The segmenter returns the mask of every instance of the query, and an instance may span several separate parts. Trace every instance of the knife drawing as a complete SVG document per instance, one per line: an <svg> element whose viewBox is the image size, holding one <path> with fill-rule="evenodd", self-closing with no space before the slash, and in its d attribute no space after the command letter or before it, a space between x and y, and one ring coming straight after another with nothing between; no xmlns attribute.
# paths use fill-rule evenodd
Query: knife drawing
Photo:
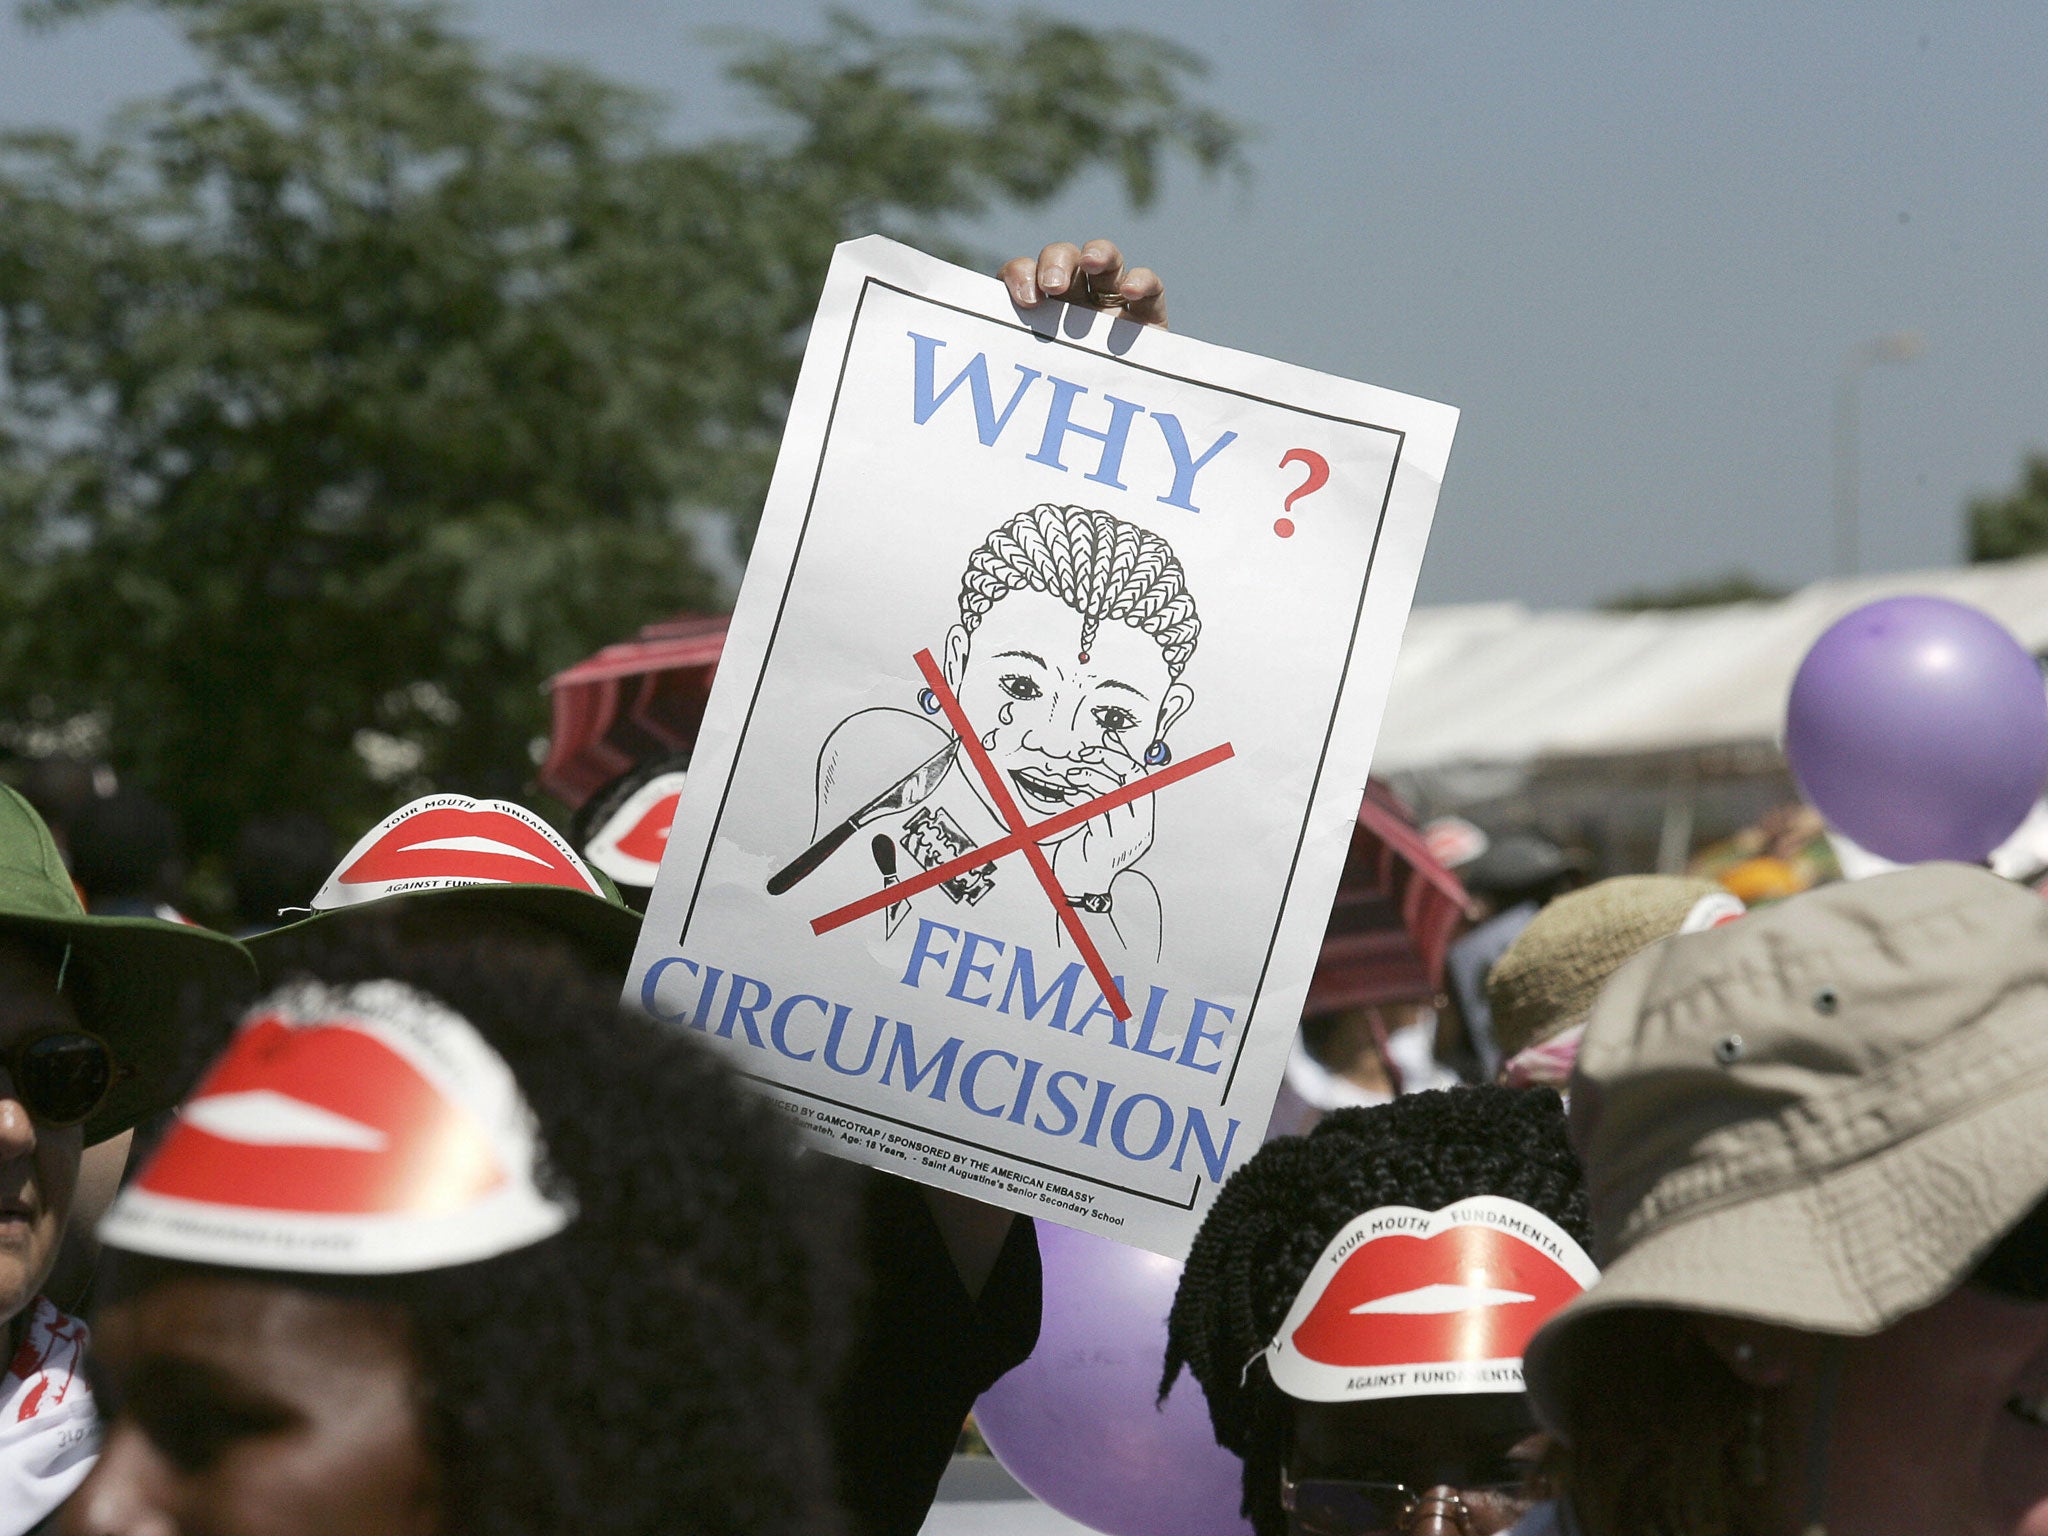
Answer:
<svg viewBox="0 0 2048 1536"><path fill-rule="evenodd" d="M908 811L928 796L951 768L958 743L950 739L935 754L817 840L768 881L766 888L770 895L781 895L813 872L863 826L882 817Z"/></svg>

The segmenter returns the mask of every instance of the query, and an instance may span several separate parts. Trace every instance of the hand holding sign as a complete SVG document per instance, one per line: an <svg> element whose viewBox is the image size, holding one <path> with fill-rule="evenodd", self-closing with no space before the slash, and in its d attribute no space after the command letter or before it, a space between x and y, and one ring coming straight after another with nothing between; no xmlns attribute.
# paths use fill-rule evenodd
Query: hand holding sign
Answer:
<svg viewBox="0 0 2048 1536"><path fill-rule="evenodd" d="M1017 307L1030 310L1049 298L1104 309L1120 309L1124 317L1136 323L1166 327L1165 297L1161 280L1150 268L1126 268L1121 251L1111 240L1095 239L1078 248L1068 242L1049 243L1036 258L1018 257L1006 263L999 273Z"/></svg>

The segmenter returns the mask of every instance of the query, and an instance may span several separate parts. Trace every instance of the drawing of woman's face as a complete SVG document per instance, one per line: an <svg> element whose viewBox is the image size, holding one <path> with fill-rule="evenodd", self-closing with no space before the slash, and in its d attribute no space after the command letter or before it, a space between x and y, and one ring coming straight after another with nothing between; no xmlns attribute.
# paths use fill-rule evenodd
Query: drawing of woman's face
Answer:
<svg viewBox="0 0 2048 1536"><path fill-rule="evenodd" d="M1103 793L1101 774L1105 768L1121 783L1136 773L1149 745L1164 734L1193 701L1192 690L1171 678L1159 644L1125 622L1103 621L1081 661L1082 617L1056 595L1027 589L1012 592L995 601L971 637L957 625L947 637L945 670L965 712L1029 821L1037 822ZM988 803L984 787L970 774L978 794Z"/></svg>

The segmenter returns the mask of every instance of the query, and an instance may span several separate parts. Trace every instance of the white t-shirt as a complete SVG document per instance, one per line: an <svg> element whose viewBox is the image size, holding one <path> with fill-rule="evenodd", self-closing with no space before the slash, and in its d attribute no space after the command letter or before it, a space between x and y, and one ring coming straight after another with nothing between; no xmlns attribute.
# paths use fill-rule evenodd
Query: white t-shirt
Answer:
<svg viewBox="0 0 2048 1536"><path fill-rule="evenodd" d="M62 1313L44 1297L31 1303L21 1344L0 1380L0 1536L20 1536L59 1506L83 1481L96 1458L99 1442L97 1416L83 1366L88 1337L87 1325Z"/></svg>

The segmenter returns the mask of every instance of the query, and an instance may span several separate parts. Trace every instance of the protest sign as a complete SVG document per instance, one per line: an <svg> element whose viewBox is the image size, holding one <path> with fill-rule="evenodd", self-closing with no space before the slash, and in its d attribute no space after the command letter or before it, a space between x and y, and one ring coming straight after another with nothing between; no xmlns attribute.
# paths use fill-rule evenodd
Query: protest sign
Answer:
<svg viewBox="0 0 2048 1536"><path fill-rule="evenodd" d="M844 1156L1168 1254L1182 1255L1218 1186L1259 1144L1327 922L1455 425L1452 409L1056 303L1020 312L1000 285L877 238L838 251L812 332L768 500L629 981L628 997L660 1019L699 1031L796 1114L812 1141Z"/></svg>

